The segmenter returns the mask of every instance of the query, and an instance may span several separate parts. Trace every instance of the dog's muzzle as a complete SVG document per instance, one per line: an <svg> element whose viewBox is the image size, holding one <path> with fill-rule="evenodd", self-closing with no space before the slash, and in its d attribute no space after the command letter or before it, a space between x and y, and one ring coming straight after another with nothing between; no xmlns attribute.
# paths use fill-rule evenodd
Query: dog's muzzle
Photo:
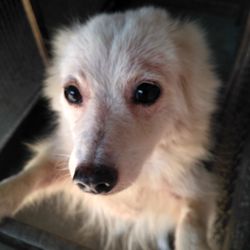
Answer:
<svg viewBox="0 0 250 250"><path fill-rule="evenodd" d="M75 173L73 179L74 181L83 191L95 194L107 193L111 191L113 189L117 182L118 178L118 173L116 169L115 168L104 165L91 165L93 166L87 165L88 166L83 165L85 166L79 166L76 168Z"/></svg>

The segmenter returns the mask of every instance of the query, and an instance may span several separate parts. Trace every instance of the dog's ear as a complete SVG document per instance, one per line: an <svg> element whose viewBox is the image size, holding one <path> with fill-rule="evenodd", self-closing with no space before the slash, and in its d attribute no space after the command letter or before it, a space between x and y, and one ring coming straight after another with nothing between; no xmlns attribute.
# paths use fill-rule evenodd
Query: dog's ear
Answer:
<svg viewBox="0 0 250 250"><path fill-rule="evenodd" d="M61 94L62 84L60 84L62 80L61 81L60 74L60 66L61 60L64 55L71 40L73 36L73 30L75 29L67 28L60 28L56 33L53 40L52 41L52 58L46 70L46 78L44 82L43 95L45 98L49 100L52 110L56 111L60 111L61 109L60 100L59 95Z"/></svg>
<svg viewBox="0 0 250 250"><path fill-rule="evenodd" d="M200 65L201 64L203 65L209 63L210 58L209 57L211 53L208 47L205 31L197 24L194 22L179 22L174 30L173 35L174 42L176 46L177 52L178 55L181 60L181 63L186 64Z"/></svg>
<svg viewBox="0 0 250 250"><path fill-rule="evenodd" d="M214 72L210 57L211 53L207 44L204 31L195 23L189 22L183 23L179 22L173 32L173 39L175 44L179 67L178 71L178 83L184 99L186 107L193 113L203 109L204 115L206 112L210 113L214 106L215 101L214 101L218 87L220 84Z"/></svg>
<svg viewBox="0 0 250 250"><path fill-rule="evenodd" d="M53 58L60 57L60 56L70 43L71 38L72 39L74 32L74 26L72 27L62 27L56 31L56 32L53 39L52 40L52 56Z"/></svg>

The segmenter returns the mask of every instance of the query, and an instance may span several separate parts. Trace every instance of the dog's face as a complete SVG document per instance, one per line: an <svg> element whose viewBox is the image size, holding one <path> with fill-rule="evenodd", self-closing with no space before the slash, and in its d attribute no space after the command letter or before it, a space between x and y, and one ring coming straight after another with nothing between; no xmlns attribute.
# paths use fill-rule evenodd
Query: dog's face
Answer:
<svg viewBox="0 0 250 250"><path fill-rule="evenodd" d="M136 11L131 11L124 14L102 15L94 18L85 25L76 25L70 30L65 30L59 34L55 41L56 57L46 91L46 95L51 97L54 108L60 111L66 120L71 132L72 149L70 153L69 168L72 176L80 187L87 191L95 193L110 193L119 191L126 188L134 182L158 145L164 141L164 143L173 142L177 136L176 132L191 122L189 108L191 100L186 100L185 95L190 91L188 86L182 86L183 72L178 51L182 44L176 44L179 35L176 30L178 25L173 22L164 11L151 8L146 8ZM61 81L54 84L52 88L50 81ZM181 41L188 38L183 37ZM56 86L56 90L52 89Z"/></svg>

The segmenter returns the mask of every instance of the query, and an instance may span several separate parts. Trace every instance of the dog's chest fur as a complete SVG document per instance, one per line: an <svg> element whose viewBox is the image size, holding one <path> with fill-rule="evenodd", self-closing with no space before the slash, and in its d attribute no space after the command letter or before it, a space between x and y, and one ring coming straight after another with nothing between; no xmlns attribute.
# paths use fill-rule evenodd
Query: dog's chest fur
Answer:
<svg viewBox="0 0 250 250"><path fill-rule="evenodd" d="M108 249L116 249L120 241L126 250L130 244L133 249L141 249L137 239L140 239L145 245L146 241L150 250L155 249L156 240L160 237L166 237L169 231L173 230L180 212L182 200L178 197L173 196L168 187L163 185L156 190L148 187L134 186L123 192L110 196L103 196L89 195L82 192L73 184L69 183L61 187L55 194L55 190L51 190L54 194L49 194L50 190L46 190L44 196L40 193L37 199L33 196L33 202L28 206L17 214L17 218L26 223L30 224L61 236L67 239L90 247L90 249L100 249L100 245L93 245L94 242L103 246L100 237L104 239L112 238L112 242L108 242L109 246ZM51 216L51 207L53 207L53 216ZM98 242L95 240L98 236ZM114 243L114 248L111 247Z"/></svg>

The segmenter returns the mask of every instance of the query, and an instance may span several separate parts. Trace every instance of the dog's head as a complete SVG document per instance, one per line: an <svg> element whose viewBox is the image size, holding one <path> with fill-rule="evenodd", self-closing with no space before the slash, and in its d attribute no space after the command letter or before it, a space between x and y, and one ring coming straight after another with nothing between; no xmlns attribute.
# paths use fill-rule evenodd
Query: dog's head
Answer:
<svg viewBox="0 0 250 250"><path fill-rule="evenodd" d="M153 8L142 8L142 9L109 15L100 15L93 18L84 25L76 24L70 29L65 29L59 32L54 42L55 54L53 64L50 69L45 90L46 96L51 98L53 108L61 113L61 121L69 126L70 134L68 140L72 142L72 148L70 153L69 168L72 177L79 186L85 190L95 193L103 193L114 192L124 189L133 183L140 173L146 162L151 158L159 145L164 144L165 150L174 146L198 143L200 147L205 147L210 115L214 108L214 99L217 83L211 71L207 61L207 50L199 29L193 24L177 22L171 19L165 11ZM154 167L147 163L147 167L154 171Z"/></svg>

